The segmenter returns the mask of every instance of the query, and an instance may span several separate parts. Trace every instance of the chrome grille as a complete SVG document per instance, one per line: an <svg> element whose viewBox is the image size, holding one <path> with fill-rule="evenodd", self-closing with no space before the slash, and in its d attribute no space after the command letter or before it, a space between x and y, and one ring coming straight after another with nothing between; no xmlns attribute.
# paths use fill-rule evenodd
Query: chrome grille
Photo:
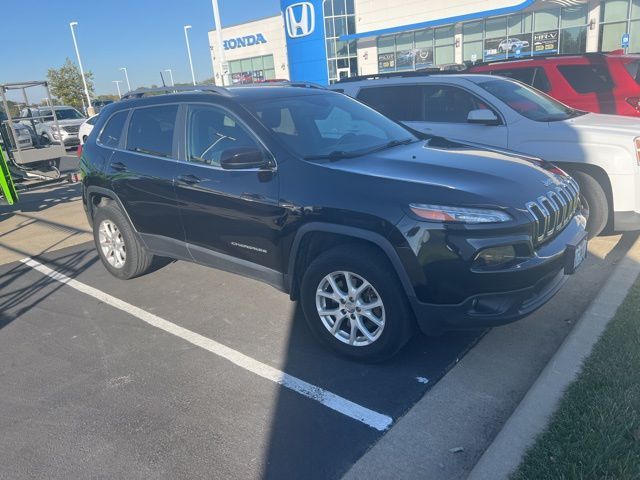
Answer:
<svg viewBox="0 0 640 480"><path fill-rule="evenodd" d="M572 178L567 178L562 185L556 187L545 195L539 197L534 201L526 203L526 207L534 222L534 235L537 243L542 242L562 230L573 217L579 205L579 188L576 182Z"/></svg>
<svg viewBox="0 0 640 480"><path fill-rule="evenodd" d="M69 133L78 133L79 131L79 126L75 125L73 126L66 126L62 127L63 129L64 130Z"/></svg>

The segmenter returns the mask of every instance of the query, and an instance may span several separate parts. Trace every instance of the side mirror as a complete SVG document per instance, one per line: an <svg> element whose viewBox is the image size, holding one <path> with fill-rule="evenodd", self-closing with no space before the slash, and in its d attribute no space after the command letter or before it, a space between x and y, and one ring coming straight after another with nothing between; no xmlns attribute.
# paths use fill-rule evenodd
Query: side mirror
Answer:
<svg viewBox="0 0 640 480"><path fill-rule="evenodd" d="M472 124L493 125L499 125L501 124L500 120L492 110L486 109L479 109L470 111L467 118L467 122Z"/></svg>
<svg viewBox="0 0 640 480"><path fill-rule="evenodd" d="M267 160L263 151L257 148L247 147L239 147L225 150L221 153L220 164L223 169L235 170L246 169L254 169L267 166L269 162Z"/></svg>

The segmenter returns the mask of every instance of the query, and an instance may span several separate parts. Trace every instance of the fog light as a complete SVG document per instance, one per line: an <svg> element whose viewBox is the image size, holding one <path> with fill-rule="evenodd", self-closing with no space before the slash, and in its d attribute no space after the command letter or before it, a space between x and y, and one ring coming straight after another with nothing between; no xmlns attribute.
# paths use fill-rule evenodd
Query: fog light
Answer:
<svg viewBox="0 0 640 480"><path fill-rule="evenodd" d="M474 261L474 267L495 267L503 265L510 262L516 258L516 253L514 247L510 245L505 246L491 247L483 250L478 253Z"/></svg>

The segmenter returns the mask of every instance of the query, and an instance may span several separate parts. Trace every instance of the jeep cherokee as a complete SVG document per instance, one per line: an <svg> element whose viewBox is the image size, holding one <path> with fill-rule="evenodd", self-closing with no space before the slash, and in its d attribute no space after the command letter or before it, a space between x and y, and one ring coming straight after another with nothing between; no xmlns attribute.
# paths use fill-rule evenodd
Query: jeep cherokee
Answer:
<svg viewBox="0 0 640 480"><path fill-rule="evenodd" d="M195 87L171 94L149 96L146 91L136 92L104 109L82 150L83 201L101 260L110 273L125 280L147 272L155 255L212 266L267 282L300 301L310 328L319 339L345 355L365 359L382 359L398 351L410 337L416 324L426 333L462 328L479 328L511 322L534 311L553 296L586 255L585 218L579 213L577 184L561 170L540 160L498 153L417 133L347 96L312 86L295 84L231 88Z"/></svg>

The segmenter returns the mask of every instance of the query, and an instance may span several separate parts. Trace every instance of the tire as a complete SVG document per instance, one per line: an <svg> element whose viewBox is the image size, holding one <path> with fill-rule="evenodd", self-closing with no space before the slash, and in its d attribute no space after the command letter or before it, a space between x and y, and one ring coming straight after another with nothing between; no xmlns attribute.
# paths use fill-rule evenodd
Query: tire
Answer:
<svg viewBox="0 0 640 480"><path fill-rule="evenodd" d="M590 238L596 237L604 230L607 225L609 217L609 204L604 190L600 183L593 177L586 173L578 171L573 171L569 174L578 182L580 189L580 197L583 207L583 212L587 218L587 222L586 229Z"/></svg>
<svg viewBox="0 0 640 480"><path fill-rule="evenodd" d="M153 256L144 247L124 214L114 202L100 204L94 216L93 227L94 241L101 260L106 269L114 276L121 279L131 279L141 275L148 271L153 260ZM112 250L114 254L108 255L105 251L105 245L101 243L101 234L104 241L105 233L110 234L105 236L111 240L111 245L117 244ZM124 256L116 254L122 244L124 248ZM105 229L101 232L101 228Z"/></svg>
<svg viewBox="0 0 640 480"><path fill-rule="evenodd" d="M355 359L369 361L380 361L391 357L403 347L413 334L414 318L399 279L388 260L374 248L354 244L334 248L324 253L314 260L307 268L301 283L301 301L306 320L313 334L324 344L341 354ZM368 282L369 286L350 301L347 295L336 296L327 278L331 276L338 288L347 290L344 272L349 274L353 286L357 289ZM371 334L369 339L357 327L352 341L352 326L359 322ZM337 311L337 316L327 315L323 317L318 313L320 308ZM382 306L371 309L364 308L366 304L375 304L377 300L381 300ZM335 335L329 330L335 323L339 323ZM329 297L339 298L346 303L341 303ZM379 323L373 323L370 319L372 315ZM325 295L317 294L321 289ZM382 318L382 329L379 324Z"/></svg>

